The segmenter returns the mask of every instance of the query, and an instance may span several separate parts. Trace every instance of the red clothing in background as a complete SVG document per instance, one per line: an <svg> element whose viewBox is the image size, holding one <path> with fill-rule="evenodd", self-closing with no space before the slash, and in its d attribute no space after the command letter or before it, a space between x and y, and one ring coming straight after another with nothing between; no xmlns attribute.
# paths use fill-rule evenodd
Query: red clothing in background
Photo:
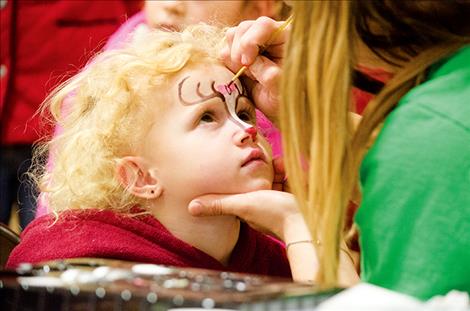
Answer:
<svg viewBox="0 0 470 311"><path fill-rule="evenodd" d="M1 0L0 5L0 222L8 224L12 206L15 202L19 208L20 225L23 228L34 218L37 194L32 182L24 174L29 168L33 142L50 133L51 129L40 124L40 117L37 113L38 109L48 93L59 83L77 72L96 51L100 50L107 39L128 17L142 8L142 0L24 0Z"/></svg>
<svg viewBox="0 0 470 311"><path fill-rule="evenodd" d="M0 52L1 69L0 86L0 145L30 144L40 137L38 116L33 116L48 93L65 75L70 76L86 63L89 57L103 46L107 39L128 17L141 9L142 1L105 0L41 1L19 1L7 0L2 2L0 10Z"/></svg>
<svg viewBox="0 0 470 311"><path fill-rule="evenodd" d="M96 210L76 211L71 210L60 214L58 221L54 223L54 217L49 214L36 219L22 232L20 244L13 250L8 260L7 267L15 267L22 262L36 263L42 261L69 258L86 257L105 258L168 265L260 274L275 276L292 277L284 247L280 242L252 229L248 225L241 223L239 238L232 253L227 267L212 257L172 235L156 218L148 214L136 216L127 215L116 213L110 210L100 211Z"/></svg>

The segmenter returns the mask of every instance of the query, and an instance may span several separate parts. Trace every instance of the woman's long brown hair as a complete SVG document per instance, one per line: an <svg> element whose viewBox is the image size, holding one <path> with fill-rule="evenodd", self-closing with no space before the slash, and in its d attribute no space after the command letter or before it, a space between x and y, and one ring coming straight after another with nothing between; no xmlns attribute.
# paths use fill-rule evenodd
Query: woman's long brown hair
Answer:
<svg viewBox="0 0 470 311"><path fill-rule="evenodd" d="M423 81L429 67L469 43L470 26L468 22L470 3L462 1L392 1L293 1L294 21L285 59L280 118L281 127L284 137L285 163L290 182L314 239L321 240L321 245L317 249L320 265L320 271L317 278L318 283L325 286L335 286L337 281L339 245L343 238L343 226L345 211L353 189L357 182L359 169L372 133L376 131L404 94ZM367 107L357 131L353 132L348 116L351 101L352 73L355 63L355 42L358 38L374 53L386 62L400 67L393 78Z"/></svg>

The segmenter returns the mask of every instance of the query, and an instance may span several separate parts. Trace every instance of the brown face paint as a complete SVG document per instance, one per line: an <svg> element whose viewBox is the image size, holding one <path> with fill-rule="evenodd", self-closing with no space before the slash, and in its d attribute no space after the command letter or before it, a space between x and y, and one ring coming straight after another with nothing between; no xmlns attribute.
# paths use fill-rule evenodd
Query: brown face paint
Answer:
<svg viewBox="0 0 470 311"><path fill-rule="evenodd" d="M183 105L193 105L210 100L210 99L218 97L219 98L225 103L225 98L222 93L219 92L215 89L214 84L215 86L215 81L211 82L211 87L213 91L214 92L208 95L203 95L200 90L200 87L201 83L197 82L196 93L201 99L194 102L188 102L183 99L182 94L182 89L184 82L190 77L188 76L187 76L179 83L178 88L178 94L180 101Z"/></svg>
<svg viewBox="0 0 470 311"><path fill-rule="evenodd" d="M198 82L196 86L196 93L201 99L197 100L193 102L189 102L183 99L182 92L183 85L190 76L187 76L181 80L181 81L178 85L178 95L180 102L184 105L193 105L201 103L209 100L213 98L220 98L224 105L224 108L228 115L230 120L236 124L236 125L245 130L250 127L253 128L253 125L247 123L242 120L237 116L236 111L238 104L239 100L243 97L248 98L243 87L240 89L236 83L233 83L228 89L226 85L219 85L215 88L215 81L211 81L211 88L213 92L209 94L205 95L200 91L201 83L202 82ZM237 94L234 100L234 107L230 108L227 102L227 97L233 97L232 93L236 90Z"/></svg>

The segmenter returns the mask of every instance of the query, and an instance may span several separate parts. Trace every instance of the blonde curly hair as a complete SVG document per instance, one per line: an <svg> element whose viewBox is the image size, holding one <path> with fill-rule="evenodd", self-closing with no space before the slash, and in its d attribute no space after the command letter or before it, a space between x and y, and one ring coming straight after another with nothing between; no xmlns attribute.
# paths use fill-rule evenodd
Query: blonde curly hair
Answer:
<svg viewBox="0 0 470 311"><path fill-rule="evenodd" d="M132 39L124 48L98 53L81 72L56 88L44 102L42 112L50 111L54 122L63 130L53 138L38 145L33 159L35 164L31 174L46 199L49 210L56 213L70 209L105 209L112 208L121 212L128 212L130 208L136 205L143 205L142 199L132 196L120 183L116 175L116 166L122 157L130 154L151 125L149 109L157 109L167 103L157 98L150 102L145 99L151 90L163 92L167 89L169 80L182 69L192 64L211 63L218 63L218 53L223 43L224 30L202 24L192 26L181 32L167 32L152 30L134 34ZM43 160L49 156L49 165Z"/></svg>

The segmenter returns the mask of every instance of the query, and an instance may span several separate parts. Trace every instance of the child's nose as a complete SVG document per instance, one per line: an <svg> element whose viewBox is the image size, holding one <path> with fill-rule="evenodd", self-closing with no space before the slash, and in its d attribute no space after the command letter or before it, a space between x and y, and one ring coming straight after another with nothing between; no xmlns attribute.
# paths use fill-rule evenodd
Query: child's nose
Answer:
<svg viewBox="0 0 470 311"><path fill-rule="evenodd" d="M253 127L249 127L245 129L245 132L250 135L253 141L256 141L257 135L257 130L256 128L252 126Z"/></svg>
<svg viewBox="0 0 470 311"><path fill-rule="evenodd" d="M251 126L249 127L237 130L235 134L235 143L238 145L243 145L252 142L257 142L257 130L255 127Z"/></svg>
<svg viewBox="0 0 470 311"><path fill-rule="evenodd" d="M171 1L167 0L168 1L163 1L163 4L165 9L168 13L173 14L179 16L184 15L185 11L185 5L183 1L179 0L175 0Z"/></svg>

